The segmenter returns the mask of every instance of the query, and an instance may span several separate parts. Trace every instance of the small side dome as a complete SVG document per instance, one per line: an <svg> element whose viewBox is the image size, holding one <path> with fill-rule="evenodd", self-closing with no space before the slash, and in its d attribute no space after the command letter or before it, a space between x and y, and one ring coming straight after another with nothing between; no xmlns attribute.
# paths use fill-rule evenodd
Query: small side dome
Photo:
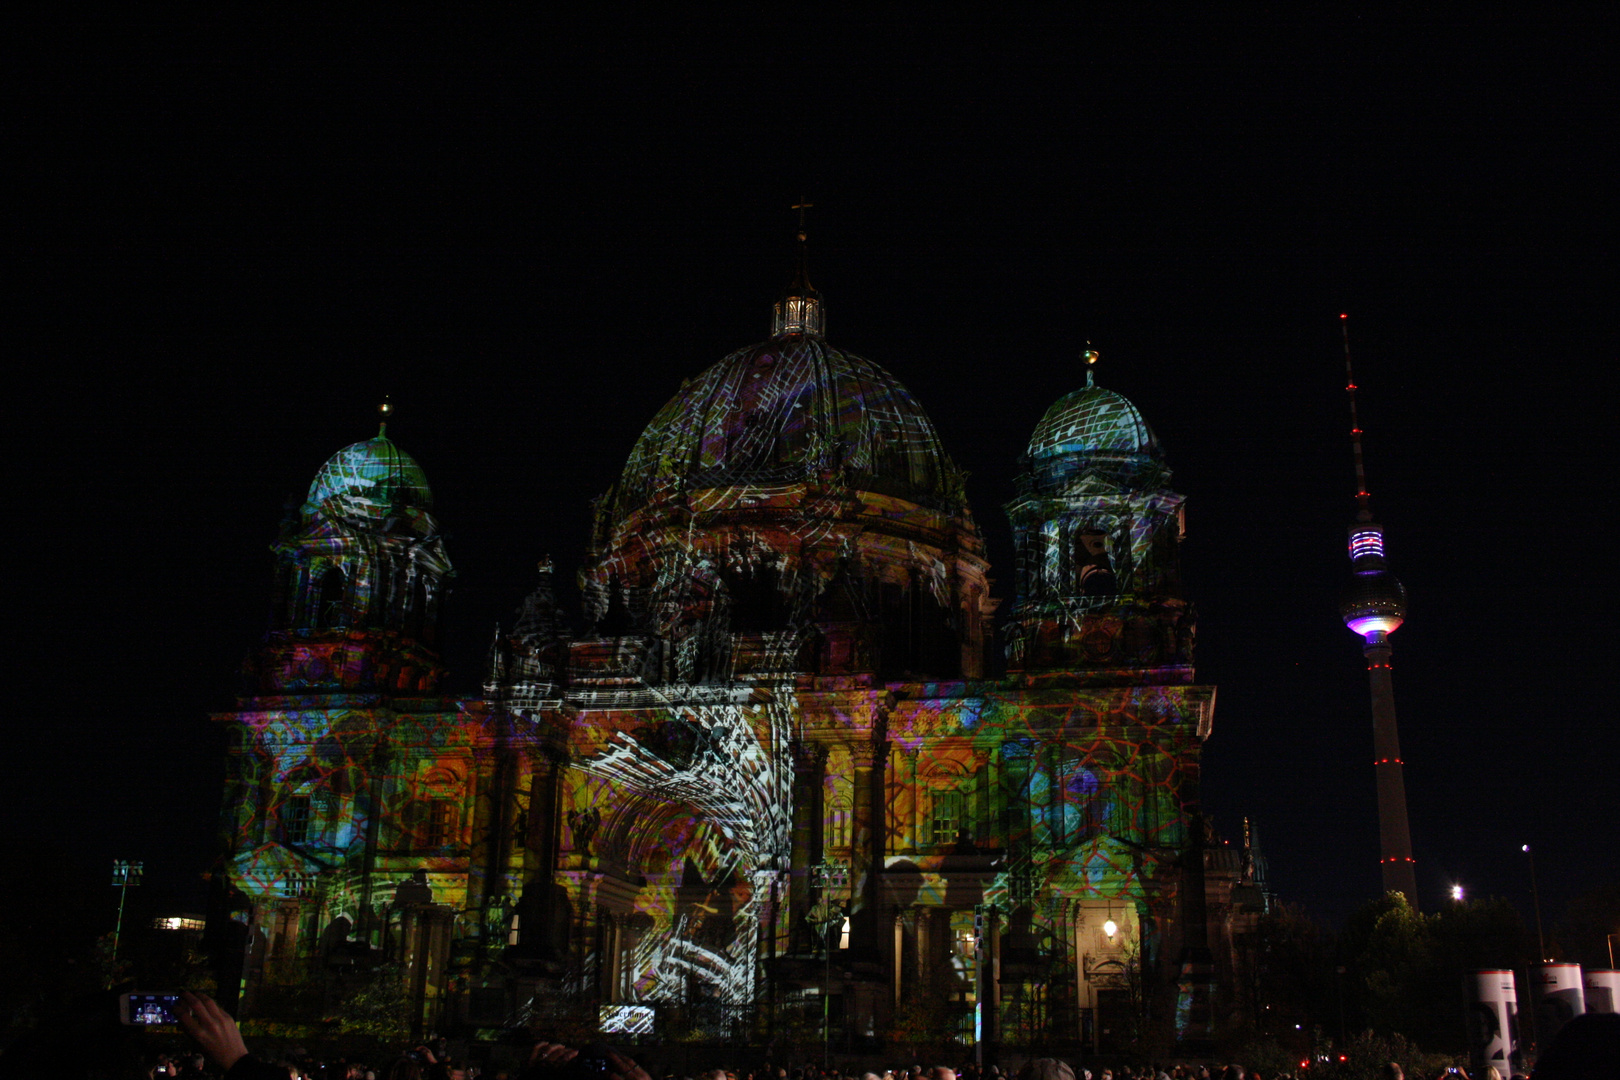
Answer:
<svg viewBox="0 0 1620 1080"><path fill-rule="evenodd" d="M388 531L403 531L425 536L433 531L427 514L434 502L425 473L413 458L380 432L376 437L347 446L332 456L320 469L310 487L304 507L305 516L341 520Z"/></svg>
<svg viewBox="0 0 1620 1080"><path fill-rule="evenodd" d="M1051 406L1033 432L1028 449L1029 457L1037 460L1068 454L1145 455L1157 458L1162 454L1157 438L1136 407L1122 395L1087 383L1086 387L1066 395Z"/></svg>

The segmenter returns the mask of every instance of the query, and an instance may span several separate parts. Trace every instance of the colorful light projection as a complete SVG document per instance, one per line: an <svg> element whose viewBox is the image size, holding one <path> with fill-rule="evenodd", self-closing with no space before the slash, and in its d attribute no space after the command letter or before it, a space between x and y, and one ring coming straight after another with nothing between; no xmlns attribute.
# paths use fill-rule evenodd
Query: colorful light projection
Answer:
<svg viewBox="0 0 1620 1080"><path fill-rule="evenodd" d="M1031 437L1017 497L1006 509L1014 528L1019 589L1007 638L1007 661L1013 670L1062 669L1108 672L1115 681L1191 681L1195 615L1180 594L1179 545L1184 535L1183 497L1168 489L1170 475L1156 437L1132 402L1093 383L1089 370L1087 384L1050 407Z"/></svg>
<svg viewBox="0 0 1620 1080"><path fill-rule="evenodd" d="M820 856L856 868L834 901L852 910L961 909L960 860L1001 861L977 899L1061 953L1078 902L1109 900L1164 921L1196 794L1196 756L1213 699L1207 688L1165 687L1040 698L1004 693L971 698L904 700L887 712L883 753L872 757L872 730L813 692L766 703L580 713L571 737L575 768L564 788L570 823L562 864L587 948L576 957L573 990L582 994L608 980L607 994L618 1001L744 1005L760 1000L763 956L791 948L798 911L786 901L790 878L806 872L794 857L791 741L797 732L825 741L819 776ZM586 931L591 908L610 894L621 930L602 939ZM882 801L863 804L857 787L862 768L876 768ZM1055 896L1070 906L1041 906Z"/></svg>
<svg viewBox="0 0 1620 1080"><path fill-rule="evenodd" d="M434 651L443 599L453 571L444 551L426 477L410 456L381 434L336 452L320 469L297 516L286 521L273 548L277 562L271 633L245 667L250 689L262 693L355 690L431 693L444 671Z"/></svg>
<svg viewBox="0 0 1620 1080"><path fill-rule="evenodd" d="M791 689L784 700L688 705L649 712L584 711L570 733L574 767L566 776L564 794L567 821L562 868L585 917L602 868L640 881L629 906L636 916L612 966L613 994L640 1001L684 1001L693 996L729 1006L753 1001L757 993L762 934L774 913L767 909L779 871L786 868L791 839L792 771L785 752L795 721ZM574 972L578 993L601 967L600 957L582 955Z"/></svg>
<svg viewBox="0 0 1620 1080"><path fill-rule="evenodd" d="M230 713L239 742L228 760L228 822L231 848L237 852L235 882L248 895L273 897L283 890L285 873L324 874L334 883L332 918L341 914L357 924L359 913L342 907L346 881L358 882L358 892L368 891L355 870L367 855L396 860L400 869L465 872L468 837L467 805L473 745L490 740L482 722L470 714L451 712L404 713L370 708L286 710Z"/></svg>
<svg viewBox="0 0 1620 1080"><path fill-rule="evenodd" d="M642 434L617 485L599 501L591 564L583 575L587 615L602 635L649 634L667 644L660 679L684 684L810 670L912 669L946 676L981 670L986 588L983 545L965 502L962 474L948 460L925 413L893 377L868 360L831 348L818 338L792 335L734 353L684 385ZM910 635L911 641L882 640L885 623Z"/></svg>
<svg viewBox="0 0 1620 1080"><path fill-rule="evenodd" d="M988 940L997 940L1010 1016L1031 1029L1112 945L1095 942L1105 909L1150 954L1170 927L1214 690L1190 685L1193 620L1175 572L1182 513L1150 430L1126 399L1090 386L1057 404L1038 428L1012 516L1021 558L1007 680L983 677L991 613L982 544L961 484L927 417L892 375L799 329L727 358L686 384L642 434L618 483L597 503L591 550L581 576L587 631L575 636L556 602L548 559L510 634L496 634L482 703L425 698L440 677L430 641L449 571L421 470L382 436L345 449L324 467L300 516L277 541L279 621L250 669L259 696L228 717L238 736L227 800L232 882L252 901L263 978L294 983L293 967L343 947L409 962L427 1001L492 988L521 971L508 1016L535 1015L559 996L592 1003L613 1030L647 1031L661 1005L732 1010L829 994L823 939L892 985L849 998L870 1027L874 1001L922 991L937 974L960 1004L975 1003ZM819 939L810 922L848 929Z"/></svg>

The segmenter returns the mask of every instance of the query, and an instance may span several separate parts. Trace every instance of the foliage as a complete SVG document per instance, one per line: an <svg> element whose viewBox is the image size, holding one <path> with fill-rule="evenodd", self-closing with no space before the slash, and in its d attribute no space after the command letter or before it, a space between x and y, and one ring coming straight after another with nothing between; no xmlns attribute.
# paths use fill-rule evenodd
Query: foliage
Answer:
<svg viewBox="0 0 1620 1080"><path fill-rule="evenodd" d="M1264 1039L1249 1042L1228 1055L1232 1060L1242 1063L1251 1074L1257 1072L1263 1076L1272 1076L1282 1073L1293 1073L1299 1068L1302 1061L1306 1060L1299 1050L1286 1046L1277 1040Z"/></svg>
<svg viewBox="0 0 1620 1080"><path fill-rule="evenodd" d="M1423 1046L1460 1054L1468 1047L1466 1023L1475 970L1494 968L1523 970L1535 943L1515 907L1500 898L1450 903L1430 914L1416 912L1400 893L1388 893L1354 911L1337 940L1296 908L1280 905L1260 921L1257 935L1259 955L1254 971L1255 1033L1226 1032L1227 1046L1250 1037L1246 1049L1273 1040L1294 1056L1294 1064L1331 1044L1322 1032L1342 1037L1342 1032L1365 1029L1383 1038L1412 1040Z"/></svg>
<svg viewBox="0 0 1620 1080"><path fill-rule="evenodd" d="M1581 964L1585 968L1607 968L1612 966L1610 948L1607 935L1620 933L1620 882L1597 887L1582 894L1570 904L1555 933L1559 953L1564 960Z"/></svg>
<svg viewBox="0 0 1620 1080"><path fill-rule="evenodd" d="M95 965L101 976L102 985L109 988L124 982L133 975L133 964L129 957L121 952L115 951L116 936L113 931L108 931L95 940L93 955Z"/></svg>
<svg viewBox="0 0 1620 1080"><path fill-rule="evenodd" d="M1465 1066L1467 1061L1462 1057L1446 1054L1427 1053L1400 1034L1381 1035L1369 1030L1358 1035L1337 1052L1327 1055L1329 1060L1318 1062L1310 1074L1318 1080L1380 1080L1382 1067L1389 1062L1399 1063L1408 1077L1442 1076L1448 1066Z"/></svg>
<svg viewBox="0 0 1620 1080"><path fill-rule="evenodd" d="M1331 936L1298 906L1279 903L1260 920L1257 930L1256 995L1258 1002L1256 1026L1263 1035L1279 1035L1286 1040L1291 1034L1336 1019L1337 1007L1336 967ZM1297 1065L1297 1056L1290 1050L1286 1056L1294 1057Z"/></svg>
<svg viewBox="0 0 1620 1080"><path fill-rule="evenodd" d="M240 1021L239 1030L245 1036L286 1041L307 1041L327 1034L323 1025L304 1021L279 1020L260 1017L249 1017Z"/></svg>
<svg viewBox="0 0 1620 1080"><path fill-rule="evenodd" d="M401 969L395 965L381 965L365 975L364 980L341 995L327 1017L342 1034L369 1036L387 1045L405 1042L411 1035L411 1002L405 990Z"/></svg>
<svg viewBox="0 0 1620 1080"><path fill-rule="evenodd" d="M1390 892L1368 914L1373 918L1354 968L1365 991L1364 1007L1370 1028L1381 1032L1409 1034L1431 1026L1432 985L1435 968L1432 939L1426 919L1411 907L1400 893Z"/></svg>
<svg viewBox="0 0 1620 1080"><path fill-rule="evenodd" d="M937 973L928 986L905 996L895 1009L890 1024L883 1034L889 1043L905 1047L910 1056L918 1057L924 1050L952 1042L959 1029L963 1010L970 1007L951 999L958 986L951 978Z"/></svg>
<svg viewBox="0 0 1620 1080"><path fill-rule="evenodd" d="M1354 1024L1387 1035L1399 1034L1428 1046L1459 1052L1467 1047L1466 1018L1474 971L1487 968L1521 969L1529 955L1530 936L1515 908L1502 899L1451 902L1428 916L1414 911L1402 895L1392 892L1361 907L1349 920L1338 944L1338 963L1345 968L1346 1010Z"/></svg>

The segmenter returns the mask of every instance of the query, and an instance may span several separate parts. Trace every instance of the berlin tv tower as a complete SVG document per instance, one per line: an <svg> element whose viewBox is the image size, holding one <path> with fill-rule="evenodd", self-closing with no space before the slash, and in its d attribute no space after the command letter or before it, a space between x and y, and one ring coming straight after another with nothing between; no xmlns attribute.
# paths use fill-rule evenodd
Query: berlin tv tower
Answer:
<svg viewBox="0 0 1620 1080"><path fill-rule="evenodd" d="M1341 315L1359 512L1349 530L1349 552L1353 573L1340 607L1346 625L1363 638L1371 694L1380 835L1380 861L1384 891L1401 892L1415 910L1417 906L1416 883L1392 681L1390 634L1402 625L1406 611L1406 590L1386 566L1383 530L1373 519L1365 477L1347 325L1348 315Z"/></svg>

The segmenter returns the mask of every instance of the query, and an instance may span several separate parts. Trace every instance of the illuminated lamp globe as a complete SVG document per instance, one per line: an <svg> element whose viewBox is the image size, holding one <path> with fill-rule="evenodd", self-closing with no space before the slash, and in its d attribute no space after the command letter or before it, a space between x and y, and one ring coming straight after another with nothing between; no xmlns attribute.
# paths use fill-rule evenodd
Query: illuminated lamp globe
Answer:
<svg viewBox="0 0 1620 1080"><path fill-rule="evenodd" d="M1405 588L1394 575L1386 570L1376 570L1354 574L1343 595L1341 602L1341 614L1347 626L1355 633L1365 638L1375 635L1386 635L1401 627L1406 613L1407 598Z"/></svg>

